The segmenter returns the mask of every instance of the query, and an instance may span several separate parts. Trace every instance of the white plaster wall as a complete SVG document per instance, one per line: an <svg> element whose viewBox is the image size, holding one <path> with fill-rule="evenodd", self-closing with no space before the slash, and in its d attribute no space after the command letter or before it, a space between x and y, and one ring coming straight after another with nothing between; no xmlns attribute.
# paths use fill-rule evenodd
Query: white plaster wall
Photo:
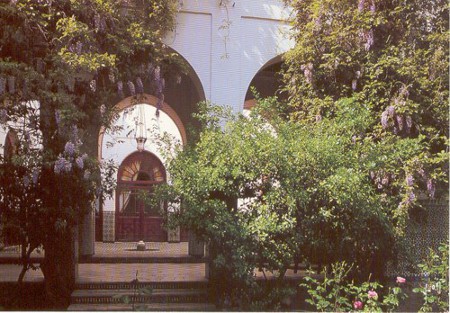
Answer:
<svg viewBox="0 0 450 313"><path fill-rule="evenodd" d="M2 125L0 125L0 155L3 156L4 156L4 146L6 141L7 131L8 133L6 126Z"/></svg>
<svg viewBox="0 0 450 313"><path fill-rule="evenodd" d="M228 11L219 5L219 0L185 0L177 16L177 28L165 38L165 43L183 56L192 67L198 76L204 90L206 98L216 104L232 106L235 112L242 112L246 92L252 79L263 66L275 57L281 55L293 46L293 41L288 38L290 26L286 21L291 11L281 1L275 0L264 1L254 0L238 0L229 2ZM130 153L136 152L136 143L132 133L127 136L128 131L135 127L132 115L124 118L122 113L116 123L125 127L121 133L112 135L105 134L102 144L102 159L114 159L118 166ZM160 111L159 125L162 131L167 131L181 141L181 136L174 123L164 112ZM155 143L149 139L146 144L146 149L156 155L166 166L166 161ZM147 127L151 128L155 123L153 119L155 108L146 104ZM103 209L107 212L115 211L115 197L105 200ZM227 19L231 22L229 29L221 29ZM116 142L112 147L108 146L106 142Z"/></svg>
<svg viewBox="0 0 450 313"><path fill-rule="evenodd" d="M293 42L288 35L290 27L286 21L292 11L280 1L276 0L261 1L257 0L244 0L228 1L228 11L219 5L220 0L185 0L177 18L177 27L174 33L168 35L165 42L184 57L191 65L199 77L205 91L206 98L216 104L232 106L235 112L242 112L246 92L252 79L265 63L293 47ZM229 29L221 29L227 19L231 22Z"/></svg>
<svg viewBox="0 0 450 313"><path fill-rule="evenodd" d="M120 112L118 117L111 129L121 128L121 130L113 133L106 131L101 144L102 148L102 154L101 158L104 160L113 160L118 167L127 156L137 151L137 146L135 138L136 121L139 111L136 106L133 110L124 110ZM160 136L169 135L174 144L182 144L182 137L180 132L174 121L164 112L160 110L158 119L156 116L156 108L148 104L141 104L144 108L144 112L147 130L146 134L148 139L145 144L145 150L155 154L162 162L166 168L167 162L166 156L161 150L167 151L166 146L160 141ZM115 211L115 196L105 201L103 208L104 211ZM117 170L114 175L117 177Z"/></svg>

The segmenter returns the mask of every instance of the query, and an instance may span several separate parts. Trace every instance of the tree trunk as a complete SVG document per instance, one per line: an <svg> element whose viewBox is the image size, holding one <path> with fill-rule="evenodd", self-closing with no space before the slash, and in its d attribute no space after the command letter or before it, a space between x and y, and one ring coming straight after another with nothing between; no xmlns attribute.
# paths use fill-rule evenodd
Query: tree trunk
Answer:
<svg viewBox="0 0 450 313"><path fill-rule="evenodd" d="M41 265L45 280L45 289L48 303L55 309L60 310L66 310L70 302L70 296L74 288L77 274L77 255L76 242L77 244L76 228L65 229L54 234L54 236L50 236L44 245L45 253L45 257Z"/></svg>

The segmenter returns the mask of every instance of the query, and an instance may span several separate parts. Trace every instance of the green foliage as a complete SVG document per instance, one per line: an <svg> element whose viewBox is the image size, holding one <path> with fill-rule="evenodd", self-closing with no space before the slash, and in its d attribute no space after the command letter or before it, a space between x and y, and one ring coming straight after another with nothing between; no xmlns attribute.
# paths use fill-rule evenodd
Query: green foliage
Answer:
<svg viewBox="0 0 450 313"><path fill-rule="evenodd" d="M378 142L360 133L370 122L370 111L356 99L344 99L339 102L334 118L323 118L321 123L310 124L287 120L273 114L265 114L275 99L260 100L261 104L249 118L234 115L225 109L203 104L198 115L204 126L199 141L181 151L169 162L172 184L159 189L158 193L161 198L177 205L170 219L192 230L209 244L213 267L217 280L227 287L218 293L230 294L234 288L250 304L254 285L253 270L257 268L275 273L276 280L282 281L287 268L293 263L303 261L326 265L341 260L355 263L354 274L366 277L370 273L380 277L387 260L395 259L399 240L403 234L409 208L415 204L404 200L410 192L405 183L394 180L376 183L377 178L370 174L375 171L379 176L385 168L390 168L396 175L403 176L409 165L407 161L420 152L424 144L422 138L402 138L391 136L389 140ZM355 133L361 137L355 139Z"/></svg>
<svg viewBox="0 0 450 313"><path fill-rule="evenodd" d="M131 281L131 283L133 286L133 293L132 295L126 294L127 295L122 294L118 294L113 296L113 299L117 299L123 303L127 305L131 304L131 309L134 311L148 311L148 307L146 303L136 303L136 299L141 295L145 296L146 295L152 295L153 291L153 289L149 287L139 288L138 271L136 271L136 278Z"/></svg>
<svg viewBox="0 0 450 313"><path fill-rule="evenodd" d="M444 243L439 246L438 251L431 250L430 248L429 253L423 263L418 265L422 279L419 287L413 289L413 292L422 294L424 300L419 312L448 311L449 307L449 252L448 243Z"/></svg>
<svg viewBox="0 0 450 313"><path fill-rule="evenodd" d="M367 110L366 123L359 131L367 138L388 143L396 136L404 138L423 138L422 151L404 162L410 164L399 177L388 163L383 170L383 175L396 176L395 180L400 181L410 176L414 177L414 188L427 189L429 194L434 197L435 184L447 185L448 149L448 100L449 95L448 66L449 44L448 2L444 1L433 1L415 0L406 2L394 0L365 0L311 1L285 0L294 9L293 36L296 42L295 48L286 54L285 80L291 101L289 111L293 119L314 123L323 116L334 117L340 109L341 100L347 98L357 99ZM355 136L360 137L360 132L355 132Z"/></svg>
<svg viewBox="0 0 450 313"><path fill-rule="evenodd" d="M70 234L85 214L91 210L95 199L102 200L114 190L112 178L113 168L107 161L101 164L97 161L97 142L92 140L92 134L98 134L100 127L109 123L113 106L126 95L134 96L150 86L154 80L151 72L158 66L163 74L181 62L162 42L163 35L174 27L177 1L155 0L135 1L93 0L76 1L72 0L47 1L18 0L2 2L0 6L0 18L2 22L0 39L0 126L11 131L17 138L14 143L13 156L3 160L0 172L1 188L1 220L7 228L14 228L24 246L30 249L23 254L24 261L37 246L43 245L45 251L44 274L52 287L47 289L55 293L67 291L61 284L70 284L70 280L58 277L71 272L70 267L63 255L73 253L67 247L71 239ZM10 174L17 174L17 180L11 181ZM62 266L68 266L69 270L56 269ZM108 178L101 183L101 176ZM134 82L140 89L135 91ZM122 89L123 85L130 88Z"/></svg>
<svg viewBox="0 0 450 313"><path fill-rule="evenodd" d="M394 287L389 287L385 296L377 293L384 289L382 285L376 282L371 282L369 275L369 280L360 284L356 284L353 280L350 281L347 276L352 268L344 262L331 264L331 269L325 268L320 275L316 275L311 271L304 277L304 281L300 286L305 287L310 297L305 301L312 305L317 311L328 312L345 312L354 311L377 312L393 312L399 305L401 300L407 298L401 287L401 283L397 282L398 286Z"/></svg>

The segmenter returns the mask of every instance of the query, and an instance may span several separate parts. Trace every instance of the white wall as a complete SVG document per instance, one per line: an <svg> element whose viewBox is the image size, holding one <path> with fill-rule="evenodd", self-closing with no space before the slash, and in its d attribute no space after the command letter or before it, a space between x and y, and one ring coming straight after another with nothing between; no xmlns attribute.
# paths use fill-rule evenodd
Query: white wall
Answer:
<svg viewBox="0 0 450 313"><path fill-rule="evenodd" d="M120 112L118 117L111 129L115 129L120 128L120 130L111 134L108 130L104 136L101 144L102 150L101 158L104 160L113 160L118 167L127 156L137 151L137 144L134 136L136 127L136 122L139 111L136 106L133 110L124 110ZM159 139L161 135L167 134L171 137L175 144L182 144L182 137L180 131L172 119L166 113L161 110L158 118L155 116L156 108L149 104L139 104L143 106L146 123L147 133L147 140L145 146L145 150L155 154L162 162L167 167L167 161L165 156L161 149L161 142ZM106 200L103 207L104 211L115 211L115 196L114 198ZM117 170L115 174L117 177Z"/></svg>
<svg viewBox="0 0 450 313"><path fill-rule="evenodd" d="M0 155L3 156L4 156L4 147L6 140L7 132L8 132L6 127L4 125L0 125Z"/></svg>
<svg viewBox="0 0 450 313"><path fill-rule="evenodd" d="M219 5L220 1L200 0L184 0L177 18L177 29L166 37L165 42L184 57L191 65L199 77L204 89L207 99L216 104L232 106L235 111L242 112L246 92L252 79L263 65L275 57L287 51L293 46L293 42L288 35L290 27L286 21L290 13L290 9L286 8L281 1L273 0L264 1L254 0L242 1L244 0L228 1L228 11ZM227 20L231 22L230 27L226 29L220 29Z"/></svg>
<svg viewBox="0 0 450 313"><path fill-rule="evenodd" d="M252 79L267 62L289 50L293 45L293 41L289 39L288 35L290 27L286 21L291 11L281 1L273 0L264 1L254 0L245 0L228 1L227 9L219 5L220 0L184 0L177 17L177 28L165 38L165 43L182 55L193 68L200 80L207 99L216 104L232 106L234 112L242 112L247 90ZM114 159L118 165L130 154L136 150L136 144L133 135L126 137L127 129L113 136L106 134L102 144L102 159ZM181 140L180 135L171 119L161 111L160 122L163 131L167 131ZM117 123L129 130L134 127L133 117L129 116L124 119L122 114ZM150 139L145 147L157 156L165 163L164 157ZM115 211L114 199L109 199L104 206L104 211ZM146 118L154 117L154 107L146 105ZM114 146L108 147L107 142L117 141ZM228 28L223 28L227 21L231 23ZM155 123L149 120L149 124Z"/></svg>

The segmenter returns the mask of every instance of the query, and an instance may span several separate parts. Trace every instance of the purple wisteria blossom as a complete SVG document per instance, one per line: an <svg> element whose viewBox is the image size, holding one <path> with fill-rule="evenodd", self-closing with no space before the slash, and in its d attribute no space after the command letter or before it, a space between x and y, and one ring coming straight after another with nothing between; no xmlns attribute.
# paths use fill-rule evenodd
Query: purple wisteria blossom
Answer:
<svg viewBox="0 0 450 313"><path fill-rule="evenodd" d="M136 87L137 93L144 93L144 88L143 83L140 77L137 77L136 80Z"/></svg>
<svg viewBox="0 0 450 313"><path fill-rule="evenodd" d="M416 172L420 175L421 175L422 178L426 178L427 175L426 174L425 170L422 168L421 168Z"/></svg>
<svg viewBox="0 0 450 313"><path fill-rule="evenodd" d="M23 183L26 189L29 185L30 183L30 180L28 176L24 176L23 179Z"/></svg>
<svg viewBox="0 0 450 313"><path fill-rule="evenodd" d="M433 179L431 179L431 178L427 180L427 189L431 198L434 198L435 194L435 185Z"/></svg>
<svg viewBox="0 0 450 313"><path fill-rule="evenodd" d="M5 123L7 122L8 118L7 112L6 109L0 109L0 123L4 124Z"/></svg>
<svg viewBox="0 0 450 313"><path fill-rule="evenodd" d="M404 85L403 84L399 91L399 95L405 98L408 98L409 97L409 93L408 86Z"/></svg>
<svg viewBox="0 0 450 313"><path fill-rule="evenodd" d="M66 160L65 159L65 164L64 169L66 172L70 172L72 169L72 163L70 161Z"/></svg>
<svg viewBox="0 0 450 313"><path fill-rule="evenodd" d="M94 26L96 29L97 30L101 29L100 28L101 20L101 16L97 13L96 15L95 13L94 20Z"/></svg>
<svg viewBox="0 0 450 313"><path fill-rule="evenodd" d="M79 56L81 54L83 46L83 43L79 41L76 43L76 52Z"/></svg>
<svg viewBox="0 0 450 313"><path fill-rule="evenodd" d="M366 51L369 51L372 46L373 46L374 42L374 33L372 29L365 33L365 36L366 42L364 46L364 47Z"/></svg>
<svg viewBox="0 0 450 313"><path fill-rule="evenodd" d="M45 66L44 61L40 58L38 58L36 62L36 68L38 72L42 73L44 70Z"/></svg>
<svg viewBox="0 0 450 313"><path fill-rule="evenodd" d="M106 108L105 104L102 104L100 107L100 113L102 117L106 112Z"/></svg>
<svg viewBox="0 0 450 313"><path fill-rule="evenodd" d="M311 63L309 63L304 66L304 75L307 82L311 84L313 80L313 64Z"/></svg>
<svg viewBox="0 0 450 313"><path fill-rule="evenodd" d="M375 1L373 0L371 1L370 10L373 14L374 13L376 12L376 10Z"/></svg>
<svg viewBox="0 0 450 313"><path fill-rule="evenodd" d="M405 203L406 204L408 205L413 203L415 201L416 197L414 193L414 191L413 193L412 191L408 193L408 196Z"/></svg>
<svg viewBox="0 0 450 313"><path fill-rule="evenodd" d="M358 9L360 12L364 10L365 0L359 0L358 7Z"/></svg>
<svg viewBox="0 0 450 313"><path fill-rule="evenodd" d="M387 129L389 125L388 118L388 113L387 111L383 111L381 117L381 124L383 129Z"/></svg>
<svg viewBox="0 0 450 313"><path fill-rule="evenodd" d="M64 148L65 154L66 152L69 156L73 156L75 152L75 145L70 141L68 141L65 145L65 150Z"/></svg>
<svg viewBox="0 0 450 313"><path fill-rule="evenodd" d="M357 80L355 79L353 80L352 81L352 90L356 90L357 88Z"/></svg>
<svg viewBox="0 0 450 313"><path fill-rule="evenodd" d="M127 84L129 91L130 95L134 96L136 93L135 87L133 82L129 81L128 80Z"/></svg>
<svg viewBox="0 0 450 313"><path fill-rule="evenodd" d="M112 72L109 72L108 77L111 83L115 83L115 77L116 79L114 72L110 71Z"/></svg>
<svg viewBox="0 0 450 313"><path fill-rule="evenodd" d="M403 115L396 115L397 124L400 131L402 131L404 127L404 119Z"/></svg>
<svg viewBox="0 0 450 313"><path fill-rule="evenodd" d="M84 159L80 156L78 157L77 157L75 161L77 165L80 169L83 169L84 167Z"/></svg>
<svg viewBox="0 0 450 313"><path fill-rule="evenodd" d="M62 157L60 156L56 161L54 167L54 172L57 174L59 174L65 170L65 166L66 160Z"/></svg>
<svg viewBox="0 0 450 313"><path fill-rule="evenodd" d="M412 175L410 174L409 173L406 177L405 181L406 181L407 186L411 187L411 185L412 187L414 183L414 179Z"/></svg>
<svg viewBox="0 0 450 313"><path fill-rule="evenodd" d="M122 81L118 81L117 84L117 88L118 94L120 98L124 98L123 87L123 83Z"/></svg>
<svg viewBox="0 0 450 313"><path fill-rule="evenodd" d="M317 114L315 117L316 122L318 122L322 121L322 115L321 114Z"/></svg>
<svg viewBox="0 0 450 313"><path fill-rule="evenodd" d="M89 85L92 92L96 92L97 86L97 82L94 78L93 80L91 80Z"/></svg>
<svg viewBox="0 0 450 313"><path fill-rule="evenodd" d="M161 75L161 71L159 66L157 66L154 70L153 72L154 78L156 81L160 80L161 76L159 75Z"/></svg>
<svg viewBox="0 0 450 313"><path fill-rule="evenodd" d="M386 110L388 113L390 117L394 117L395 113L395 107L391 105L392 106L388 106Z"/></svg>
<svg viewBox="0 0 450 313"><path fill-rule="evenodd" d="M32 173L32 181L34 185L36 185L39 177L39 170L35 168Z"/></svg>
<svg viewBox="0 0 450 313"><path fill-rule="evenodd" d="M57 125L59 126L61 121L60 111L58 110L56 110L55 113L55 120Z"/></svg>
<svg viewBox="0 0 450 313"><path fill-rule="evenodd" d="M317 30L321 30L320 29L322 25L322 18L323 17L319 16L315 19L315 26Z"/></svg>
<svg viewBox="0 0 450 313"><path fill-rule="evenodd" d="M90 174L91 174L89 170L85 170L83 178L86 180L88 180L90 178Z"/></svg>
<svg viewBox="0 0 450 313"><path fill-rule="evenodd" d="M383 186L384 184L385 186L389 184L389 176L387 175L385 175L382 180L381 182Z"/></svg>
<svg viewBox="0 0 450 313"><path fill-rule="evenodd" d="M406 129L408 133L409 133L413 125L413 121L411 117L412 116L407 115L405 119L406 121Z"/></svg>

